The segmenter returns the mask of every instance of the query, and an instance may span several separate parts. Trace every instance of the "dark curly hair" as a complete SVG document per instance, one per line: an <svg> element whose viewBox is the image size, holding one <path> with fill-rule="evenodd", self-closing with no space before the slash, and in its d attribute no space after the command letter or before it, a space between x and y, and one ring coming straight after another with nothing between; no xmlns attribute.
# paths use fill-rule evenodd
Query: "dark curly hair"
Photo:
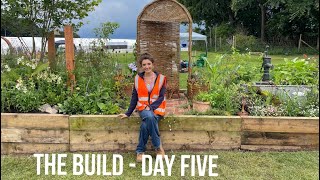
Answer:
<svg viewBox="0 0 320 180"><path fill-rule="evenodd" d="M140 56L139 60L139 64L142 65L142 61L146 59L150 60L153 64L154 62L154 58L148 53L144 53Z"/></svg>

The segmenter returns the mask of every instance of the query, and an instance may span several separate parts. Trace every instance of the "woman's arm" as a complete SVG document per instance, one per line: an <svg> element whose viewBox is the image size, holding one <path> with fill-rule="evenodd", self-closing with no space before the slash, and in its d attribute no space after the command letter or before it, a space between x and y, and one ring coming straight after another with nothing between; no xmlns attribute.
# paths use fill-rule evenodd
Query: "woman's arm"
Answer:
<svg viewBox="0 0 320 180"><path fill-rule="evenodd" d="M132 113L136 107L138 100L138 95L136 89L133 87L131 100L130 103L129 107L126 113L124 114L127 115L129 117Z"/></svg>

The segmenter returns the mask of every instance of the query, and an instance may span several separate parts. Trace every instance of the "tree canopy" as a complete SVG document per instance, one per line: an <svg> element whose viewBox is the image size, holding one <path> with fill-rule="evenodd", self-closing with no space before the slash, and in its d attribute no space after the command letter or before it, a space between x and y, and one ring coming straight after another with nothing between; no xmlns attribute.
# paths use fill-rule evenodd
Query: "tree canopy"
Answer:
<svg viewBox="0 0 320 180"><path fill-rule="evenodd" d="M235 28L237 27L241 27L243 31L247 32L247 35L252 35L261 38L262 42L265 38L278 37L294 38L302 34L313 36L318 35L319 29L319 1L315 0L302 0L298 1L294 0L180 0L178 1L187 7L195 23L203 25L206 29L227 24Z"/></svg>
<svg viewBox="0 0 320 180"><path fill-rule="evenodd" d="M102 0L79 0L75 1L45 0L2 0L1 3L1 29L5 31L8 30L12 33L20 36L24 34L28 34L33 37L39 35L43 37L42 46L42 52L44 51L48 34L52 31L57 28L61 28L65 25L73 25L75 29L81 26L83 23L80 21L75 22L75 20L80 20L84 18L88 16L88 12L93 11L95 6L99 5Z"/></svg>

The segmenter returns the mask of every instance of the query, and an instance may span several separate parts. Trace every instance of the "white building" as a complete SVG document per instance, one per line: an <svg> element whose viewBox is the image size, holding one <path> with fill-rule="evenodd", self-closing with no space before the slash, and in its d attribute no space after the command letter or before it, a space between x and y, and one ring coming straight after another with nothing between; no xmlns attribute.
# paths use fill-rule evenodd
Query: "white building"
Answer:
<svg viewBox="0 0 320 180"><path fill-rule="evenodd" d="M134 47L136 40L134 39L111 39L105 40L97 38L74 38L74 44L77 51L82 49L83 50L87 52L91 51L97 48L97 47L101 47L101 43L104 44L104 49L106 49L111 52L115 51L123 53L128 52L133 52ZM32 45L33 42L32 37L23 37L19 38L21 39L20 41L18 37L5 37L11 44L15 51L22 51L26 48L30 49L28 50L32 50L33 46ZM5 54L9 52L9 47L7 43L1 38L1 54ZM41 37L36 37L34 38L35 42L35 47L36 51L40 51L41 49ZM60 42L65 40L65 38L57 38L59 37L55 38L55 42ZM64 49L64 45L60 45L61 46L56 48L60 51ZM46 46L46 51L48 48L48 46Z"/></svg>
<svg viewBox="0 0 320 180"><path fill-rule="evenodd" d="M110 52L121 52L119 53L133 52L136 41L135 39L111 39L105 40L107 39L91 38L74 38L74 44L77 51L82 49L84 51L89 52L94 50L101 46L101 42L106 50ZM4 37L9 40L16 51L20 51L24 49L22 43L30 50L32 50L32 37L21 37L21 41L16 37ZM188 47L189 33L180 33L180 43L181 51L188 51ZM207 37L203 35L193 32L192 35L192 41L204 41L207 46ZM1 37L1 54L5 54L9 51L9 47L5 41ZM35 43L36 51L40 51L41 47L41 37L35 37ZM57 49L59 51L63 51L65 45L61 44ZM57 37L54 42L63 41L66 39ZM48 48L46 45L46 50Z"/></svg>

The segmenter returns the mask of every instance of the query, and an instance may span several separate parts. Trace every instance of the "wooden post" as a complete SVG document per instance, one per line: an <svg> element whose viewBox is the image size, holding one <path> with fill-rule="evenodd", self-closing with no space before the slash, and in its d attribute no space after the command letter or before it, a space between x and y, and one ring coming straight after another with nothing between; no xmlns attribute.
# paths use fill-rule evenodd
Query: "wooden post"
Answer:
<svg viewBox="0 0 320 180"><path fill-rule="evenodd" d="M210 43L209 41L210 45L210 49L212 46L212 29L213 28L209 27L210 35Z"/></svg>
<svg viewBox="0 0 320 180"><path fill-rule="evenodd" d="M235 36L232 36L232 48L235 48Z"/></svg>
<svg viewBox="0 0 320 180"><path fill-rule="evenodd" d="M54 33L55 32L50 32L48 39L48 53L49 67L52 69L56 68L54 67L55 63L54 60L55 62L55 54L56 56L55 48Z"/></svg>
<svg viewBox="0 0 320 180"><path fill-rule="evenodd" d="M302 34L300 34L298 46L298 53L300 50L301 44Z"/></svg>
<svg viewBox="0 0 320 180"><path fill-rule="evenodd" d="M319 52L319 35L317 38L317 46L316 48Z"/></svg>
<svg viewBox="0 0 320 180"><path fill-rule="evenodd" d="M70 88L72 94L76 81L75 83L75 76L73 73L75 65L74 62L74 51L73 34L73 29L71 25L67 25L64 27L65 41L65 48L66 62L66 66L68 73L68 79L67 84Z"/></svg>
<svg viewBox="0 0 320 180"><path fill-rule="evenodd" d="M189 28L188 33L189 31L189 36L188 43L189 41L188 48L188 55L189 59L188 66L188 79L191 79L192 69L191 70L192 62L192 58L191 60L192 56L192 22L189 22Z"/></svg>
<svg viewBox="0 0 320 180"><path fill-rule="evenodd" d="M215 35L214 33L215 39L215 53L217 50L217 41L216 32L216 28L215 26L214 31Z"/></svg>

